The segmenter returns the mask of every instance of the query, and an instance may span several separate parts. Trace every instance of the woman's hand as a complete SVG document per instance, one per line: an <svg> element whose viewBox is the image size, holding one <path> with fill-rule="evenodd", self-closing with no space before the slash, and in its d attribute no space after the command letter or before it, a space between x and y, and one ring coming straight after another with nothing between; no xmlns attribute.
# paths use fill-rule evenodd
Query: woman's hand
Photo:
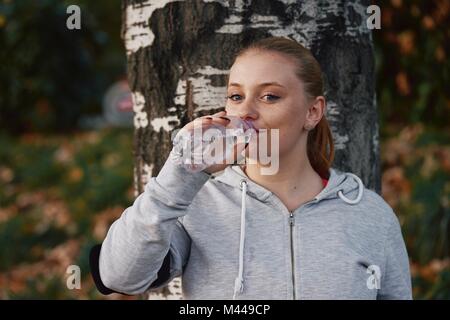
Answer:
<svg viewBox="0 0 450 320"><path fill-rule="evenodd" d="M229 120L225 118L219 118L227 115L226 111L221 111L212 115L204 116L197 118L185 125L181 130L186 130L190 131L200 127L204 130L207 130L211 125L216 124L221 125L225 127L229 124ZM231 158L234 160L229 159L225 159L222 163L214 164L202 170L210 174L220 171L224 170L228 165L236 160L237 155L246 148L240 144L239 144L234 147L234 151Z"/></svg>
<svg viewBox="0 0 450 320"><path fill-rule="evenodd" d="M226 115L226 111L220 111L220 112L210 115L199 117L188 123L180 130L186 130L191 131L195 129L193 128L198 128L201 126L202 129L206 129L210 127L210 126L214 124L218 124L224 126L226 126L229 122L229 120L221 118L220 117Z"/></svg>

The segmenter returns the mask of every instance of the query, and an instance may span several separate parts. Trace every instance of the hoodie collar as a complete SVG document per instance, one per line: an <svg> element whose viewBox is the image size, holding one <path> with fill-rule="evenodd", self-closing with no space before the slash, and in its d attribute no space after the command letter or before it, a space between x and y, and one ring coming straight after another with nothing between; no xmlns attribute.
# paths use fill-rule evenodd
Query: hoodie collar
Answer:
<svg viewBox="0 0 450 320"><path fill-rule="evenodd" d="M358 203L361 199L364 189L364 185L359 177L351 173L343 172L334 168L329 168L329 178L326 186L315 198L316 202L327 199L340 198L345 202L351 204ZM253 181L247 176L239 165L235 165L233 166L229 166L219 175L215 179L233 187L238 188L242 190L241 181L243 180L247 180L247 195L264 202L271 196L272 192ZM352 197L347 195L355 190L359 191L357 195Z"/></svg>
<svg viewBox="0 0 450 320"><path fill-rule="evenodd" d="M269 197L273 193L262 186L253 181L243 172L242 168L238 164L233 166L227 166L223 173L215 178L215 179L233 187L238 188L242 190L241 181L246 179L247 183L247 195L248 195L261 201L265 203Z"/></svg>

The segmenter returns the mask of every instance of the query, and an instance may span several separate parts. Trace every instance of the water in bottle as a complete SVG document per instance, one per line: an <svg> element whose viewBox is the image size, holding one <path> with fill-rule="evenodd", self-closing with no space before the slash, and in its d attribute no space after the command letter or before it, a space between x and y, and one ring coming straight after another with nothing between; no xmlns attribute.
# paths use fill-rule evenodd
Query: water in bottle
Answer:
<svg viewBox="0 0 450 320"><path fill-rule="evenodd" d="M214 164L223 163L233 158L234 145L243 143L247 144L256 132L256 130L251 120L245 120L235 116L224 116L221 118L226 118L230 120L228 124L224 126L217 124L213 124L205 128L199 127L192 130L187 130L183 129L178 132L173 141L173 147L169 156L169 159L178 165L185 167L188 171L197 172L202 170Z"/></svg>

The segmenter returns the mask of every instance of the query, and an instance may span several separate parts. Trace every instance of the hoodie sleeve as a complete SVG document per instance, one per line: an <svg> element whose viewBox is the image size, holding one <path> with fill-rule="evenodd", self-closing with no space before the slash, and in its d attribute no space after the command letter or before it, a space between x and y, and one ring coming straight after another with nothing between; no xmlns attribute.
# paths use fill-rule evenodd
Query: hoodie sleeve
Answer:
<svg viewBox="0 0 450 320"><path fill-rule="evenodd" d="M399 222L394 212L392 212L393 218L388 231L385 247L385 270L381 277L381 285L378 294L378 299L383 300L412 300L412 289L409 262L407 251L403 238Z"/></svg>
<svg viewBox="0 0 450 320"><path fill-rule="evenodd" d="M109 289L118 292L128 294L137 294L166 285L173 278L181 274L189 256L190 246L190 239L180 220L186 213L188 207L197 193L211 176L205 172L191 173L167 160L157 177L152 177L146 185L142 194L137 197L133 204L124 211L120 218L112 224L100 249L99 264L99 274L102 284ZM168 268L168 275L163 279L157 279L162 267Z"/></svg>

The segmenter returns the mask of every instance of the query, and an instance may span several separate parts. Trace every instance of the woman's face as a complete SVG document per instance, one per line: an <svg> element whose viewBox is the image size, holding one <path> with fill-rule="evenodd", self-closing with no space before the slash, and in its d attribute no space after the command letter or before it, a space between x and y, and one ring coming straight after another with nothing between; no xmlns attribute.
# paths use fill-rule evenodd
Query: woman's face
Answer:
<svg viewBox="0 0 450 320"><path fill-rule="evenodd" d="M237 58L235 62L231 68L227 90L227 99L226 110L228 115L233 115L252 120L257 129L268 129L269 134L271 129L279 129L279 152L280 156L295 148L303 139L306 144L307 132L303 128L308 118L308 107L302 81L295 74L296 64L289 58L275 52L261 51L250 51Z"/></svg>

